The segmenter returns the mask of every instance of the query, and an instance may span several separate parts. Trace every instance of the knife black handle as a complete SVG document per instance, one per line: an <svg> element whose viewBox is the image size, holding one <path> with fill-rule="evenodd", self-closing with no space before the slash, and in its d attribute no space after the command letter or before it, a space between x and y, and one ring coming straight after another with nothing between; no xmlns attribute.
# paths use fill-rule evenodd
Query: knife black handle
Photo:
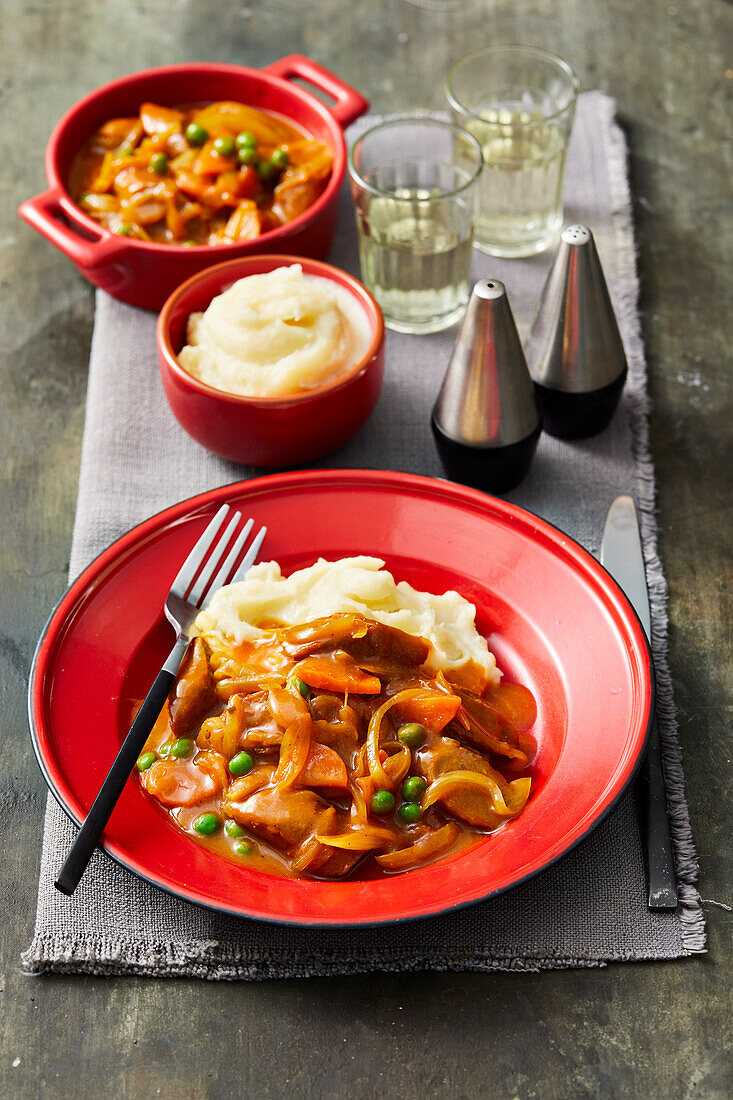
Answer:
<svg viewBox="0 0 733 1100"><path fill-rule="evenodd" d="M652 723L644 768L644 776L646 788L646 849L649 891L648 896L648 907L653 910L676 910L678 899L665 787L660 742L655 716Z"/></svg>

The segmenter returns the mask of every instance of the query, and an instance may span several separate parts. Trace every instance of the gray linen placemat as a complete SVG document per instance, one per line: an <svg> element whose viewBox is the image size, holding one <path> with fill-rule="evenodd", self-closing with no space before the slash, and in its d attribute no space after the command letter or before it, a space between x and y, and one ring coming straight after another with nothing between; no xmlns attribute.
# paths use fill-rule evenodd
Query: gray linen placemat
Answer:
<svg viewBox="0 0 733 1100"><path fill-rule="evenodd" d="M97 851L76 895L67 899L54 890L53 879L76 831L50 796L46 814L35 937L23 960L28 970L194 976L222 979L327 975L375 970L527 970L602 965L611 960L668 959L705 951L704 918L694 884L697 868L686 803L666 653L665 581L656 551L653 469L648 448L645 366L636 303L638 293L624 139L614 120L614 102L597 91L581 96L568 158L565 220L588 223L594 231L629 358L630 373L619 412L606 433L572 444L543 436L529 477L509 498L550 520L597 554L607 508L616 494L632 492L639 503L653 608L653 642L659 687L659 718L673 819L681 903L676 914L651 914L646 907L644 862L634 793L572 853L540 876L508 893L455 914L398 926L351 932L296 929L225 917L180 901L144 883ZM187 437L170 414L159 382L154 339L155 316L121 304L99 292L91 359L78 505L70 571L72 579L106 546L131 526L181 498L258 473L216 459ZM420 338L388 333L386 379L377 411L359 435L321 466L383 468L442 476L429 429L429 413L455 338L454 331ZM505 281L521 333L527 334L551 257L505 262L475 253L475 277L492 275ZM352 210L345 190L338 237L329 259L358 275Z"/></svg>

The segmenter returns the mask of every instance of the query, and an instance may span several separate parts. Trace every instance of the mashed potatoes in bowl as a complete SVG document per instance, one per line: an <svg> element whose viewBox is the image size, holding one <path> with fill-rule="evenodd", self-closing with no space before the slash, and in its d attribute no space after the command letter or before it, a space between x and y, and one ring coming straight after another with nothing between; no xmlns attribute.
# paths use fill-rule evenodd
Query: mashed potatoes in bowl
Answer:
<svg viewBox="0 0 733 1100"><path fill-rule="evenodd" d="M306 393L345 374L365 357L372 336L364 310L348 291L330 279L304 273L299 263L242 278L213 299L205 311L191 314L187 329L187 342L178 355L179 364L194 377L215 388L228 393L254 397L282 397Z"/></svg>

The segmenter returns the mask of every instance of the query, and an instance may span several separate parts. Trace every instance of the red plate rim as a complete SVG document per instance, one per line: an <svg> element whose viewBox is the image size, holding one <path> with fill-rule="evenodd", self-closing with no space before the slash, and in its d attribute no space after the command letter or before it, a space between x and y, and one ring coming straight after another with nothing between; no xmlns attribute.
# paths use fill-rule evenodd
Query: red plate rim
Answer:
<svg viewBox="0 0 733 1100"><path fill-rule="evenodd" d="M44 683L57 642L90 584L108 565L147 537L199 508L222 503L237 492L250 498L294 488L314 487L358 490L359 486L386 489L455 504L483 514L494 512L525 525L530 521L535 539L550 545L589 580L596 595L603 595L631 632L643 673L648 702L644 727L613 794L594 814L575 838L530 871L478 895L445 904L425 899L420 912L384 918L348 920L314 920L309 917L276 916L239 906L216 904L194 887L175 886L146 870L145 866L104 839L99 846L119 865L174 897L226 915L259 920L278 925L352 929L398 924L453 912L492 898L531 880L574 850L615 808L635 778L647 749L655 708L656 690L654 666L648 640L635 610L611 574L572 537L529 510L479 491L441 479L393 471L325 469L279 473L227 484L180 501L137 524L103 550L72 583L51 612L37 643L30 671L28 695L28 711L31 742L40 769L51 793L71 821L79 827L83 819L72 804L73 800L51 758L47 758L40 733L43 728Z"/></svg>

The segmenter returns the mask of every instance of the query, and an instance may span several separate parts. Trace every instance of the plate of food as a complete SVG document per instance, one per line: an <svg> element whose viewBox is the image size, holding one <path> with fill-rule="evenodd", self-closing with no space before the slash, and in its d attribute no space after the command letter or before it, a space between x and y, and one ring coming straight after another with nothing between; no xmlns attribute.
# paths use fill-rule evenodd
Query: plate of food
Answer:
<svg viewBox="0 0 733 1100"><path fill-rule="evenodd" d="M643 755L654 701L653 669L644 632L622 591L593 558L565 534L515 505L448 482L392 472L310 471L275 475L219 488L176 505L137 526L104 551L73 584L49 619L36 651L28 692L34 751L51 790L72 821L82 822L143 697L170 647L172 634L161 610L172 578L215 510L226 502L269 529L260 560L243 581L218 591L201 614L178 679L105 831L102 846L121 865L180 898L234 915L309 926L362 926L432 916L491 897L535 875L572 849L607 815L626 789Z"/></svg>

